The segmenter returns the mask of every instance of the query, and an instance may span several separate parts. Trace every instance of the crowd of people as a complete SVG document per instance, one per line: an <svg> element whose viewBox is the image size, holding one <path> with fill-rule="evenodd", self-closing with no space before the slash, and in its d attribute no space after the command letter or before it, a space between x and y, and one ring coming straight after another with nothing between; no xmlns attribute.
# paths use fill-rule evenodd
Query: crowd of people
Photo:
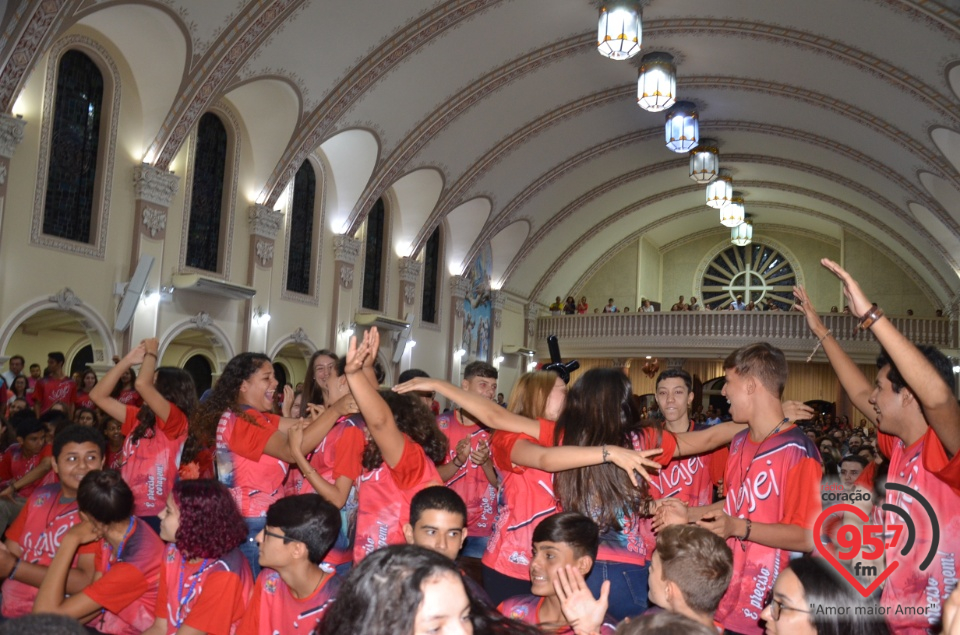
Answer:
<svg viewBox="0 0 960 635"><path fill-rule="evenodd" d="M876 382L868 380L826 329L802 287L795 290L810 330L820 341L848 396L865 417L859 424L781 398L788 378L784 353L764 342L734 350L724 361L726 414L695 406L692 377L682 370L666 370L656 379L656 408L648 414L624 373L610 368L586 371L572 384L550 369L523 374L503 405L497 391L498 369L480 360L467 365L459 386L410 370L389 390L375 367L380 334L372 327L340 357L328 349L313 354L302 389L278 385L270 358L253 352L236 355L202 401L186 371L158 366L158 340L141 341L100 380L83 371L76 382L64 375L62 354L50 353L47 376L21 382L24 359L11 358L9 385L28 386L9 403L5 425L14 435L0 459L0 519L5 533L0 555L0 633L317 633L321 634L608 633L859 634L960 632L960 591L954 591L960 534L960 416L951 365L939 351L907 342L839 265L824 261L843 283L852 312L883 346ZM824 551L849 549L854 529L872 549L831 560ZM913 517L908 546L897 528L904 512ZM438 394L458 407L436 414ZM862 594L840 568L870 590Z"/></svg>

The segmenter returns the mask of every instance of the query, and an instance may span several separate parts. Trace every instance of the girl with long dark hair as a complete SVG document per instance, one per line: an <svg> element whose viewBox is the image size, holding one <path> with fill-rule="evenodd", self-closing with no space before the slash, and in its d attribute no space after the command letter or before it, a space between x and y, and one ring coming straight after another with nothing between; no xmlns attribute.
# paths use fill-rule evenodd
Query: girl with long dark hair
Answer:
<svg viewBox="0 0 960 635"><path fill-rule="evenodd" d="M170 367L156 368L159 343L157 339L152 338L143 341L115 365L92 390L90 396L107 416L122 422L121 432L125 437L122 453L120 472L133 491L135 500L134 513L148 522L155 530L159 530L158 514L164 507L171 488L176 479L181 452L188 433L188 419L195 410L197 403L196 389L191 376L181 369ZM123 403L112 395L122 376L139 363L142 370L135 383L144 405L140 407Z"/></svg>
<svg viewBox="0 0 960 635"><path fill-rule="evenodd" d="M327 404L328 400L326 383L330 376L335 375L335 370L339 357L332 350L322 349L315 352L310 358L307 366L308 372L303 386L300 411L292 411L292 417L303 416L307 413L307 404L322 406Z"/></svg>
<svg viewBox="0 0 960 635"><path fill-rule="evenodd" d="M202 447L216 447L217 478L229 488L248 527L248 540L240 547L250 563L254 576L259 573L258 548L255 537L265 527L265 515L270 505L283 495L283 483L291 465L297 459L288 446L287 430L293 425L301 425L301 419L283 418L273 413L273 397L278 385L271 360L265 355L256 353L243 353L234 357L226 366L207 400L200 405L193 420L198 442ZM312 451L341 416L353 413L350 400L342 399L311 420L304 430L301 452Z"/></svg>
<svg viewBox="0 0 960 635"><path fill-rule="evenodd" d="M128 366L123 371L113 386L110 396L125 405L140 406L143 402L142 397L138 392L136 386L137 373L133 368Z"/></svg>
<svg viewBox="0 0 960 635"><path fill-rule="evenodd" d="M91 409L95 408L95 404L89 394L98 382L97 374L91 369L87 368L82 371L76 394L74 400L74 404L76 408L86 408Z"/></svg>

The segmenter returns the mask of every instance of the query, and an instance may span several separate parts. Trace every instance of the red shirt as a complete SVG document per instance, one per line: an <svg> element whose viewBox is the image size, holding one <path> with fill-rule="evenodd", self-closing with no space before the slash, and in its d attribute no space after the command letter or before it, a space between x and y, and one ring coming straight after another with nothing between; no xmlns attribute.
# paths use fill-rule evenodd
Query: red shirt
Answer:
<svg viewBox="0 0 960 635"><path fill-rule="evenodd" d="M366 444L365 423L360 415L341 418L320 444L309 457L309 463L317 472L320 477L332 484L341 476L355 481L363 471L357 457L362 456ZM350 530L356 513L357 503L355 491L353 487L341 512L341 531L336 542L324 559L324 563L334 566L350 562L353 558L353 537ZM300 470L293 467L287 480L284 490L286 495L292 495L314 491Z"/></svg>
<svg viewBox="0 0 960 635"><path fill-rule="evenodd" d="M490 483L482 467L476 465L469 458L445 484L459 494L466 504L467 510L467 528L469 537L487 537L491 535L495 518L495 510L497 498L497 490ZM453 460L457 455L456 450L457 444L464 439L469 439L471 452L476 451L481 444L488 444L491 435L488 431L477 425L468 426L463 423L458 410L437 417L437 425L447 438L449 443L448 462Z"/></svg>
<svg viewBox="0 0 960 635"><path fill-rule="evenodd" d="M899 562L899 567L887 578L880 603L889 609L886 615L893 631L910 635L925 635L928 628L940 623L943 603L957 583L957 559L960 554L960 453L948 461L944 447L931 427L921 438L908 447L899 438L878 433L878 445L882 453L890 458L887 483L903 484L919 492L932 505L939 527L939 543L931 563L923 572L918 568L930 550L932 539L932 526L929 515L918 500L902 492L887 489L885 502L903 508L915 523L916 541L906 556L900 555L908 536L905 527L900 533L899 539L893 542L894 530L890 529L884 532L886 563ZM883 526L904 525L900 514L883 511ZM924 608L924 615L911 615L896 611L899 606Z"/></svg>
<svg viewBox="0 0 960 635"><path fill-rule="evenodd" d="M96 543L99 547L95 570L102 575L82 592L106 609L102 616L94 619L90 624L100 632L121 635L137 635L149 628L154 622L164 544L153 530L140 519L133 517L132 531L127 537L118 561L111 545L102 539Z"/></svg>
<svg viewBox="0 0 960 635"><path fill-rule="evenodd" d="M540 610L544 602L545 598L532 595L521 595L506 599L498 607L498 611L508 618L536 626L541 625ZM604 619L599 631L600 635L613 635L617 629L617 621L608 615ZM552 630L548 632L558 635L574 635L575 631L572 627L568 626L559 630Z"/></svg>
<svg viewBox="0 0 960 635"><path fill-rule="evenodd" d="M239 629L236 635L265 635L303 633L307 634L312 633L328 608L334 601L341 584L340 578L331 573L310 596L302 599L295 598L288 587L277 572L270 569L263 569L258 576L254 592Z"/></svg>
<svg viewBox="0 0 960 635"><path fill-rule="evenodd" d="M73 403L77 390L77 386L75 382L67 376L58 380L50 378L41 379L36 384L33 395L34 403L40 403L40 414L47 412L56 402L61 402L68 406Z"/></svg>
<svg viewBox="0 0 960 635"><path fill-rule="evenodd" d="M125 437L122 453L121 474L130 487L134 495L134 514L138 516L157 516L166 504L167 498L176 480L180 456L187 435L188 421L184 413L174 405L170 403L170 414L166 421L156 418L155 429L134 443L132 433L140 423L137 418L140 408L130 405L126 405L126 416L121 430Z"/></svg>
<svg viewBox="0 0 960 635"><path fill-rule="evenodd" d="M758 444L749 439L749 430L738 433L731 442L725 475L726 495L724 512L734 517L750 519L754 522L788 524L811 530L821 509L820 486L822 467L816 446L799 428L792 426ZM766 597L790 554L782 549L729 538L728 543L734 556L732 581L716 612L716 618L727 629L747 635L759 635L762 631L759 618Z"/></svg>
<svg viewBox="0 0 960 635"><path fill-rule="evenodd" d="M159 600L156 607L156 616L167 621L167 635L173 635L182 626L187 626L211 635L230 635L235 632L245 611L254 582L249 563L237 547L217 560L205 560L198 562L185 562L175 544L168 544L165 551L159 587Z"/></svg>
<svg viewBox="0 0 960 635"><path fill-rule="evenodd" d="M271 436L278 430L280 417L248 408L244 413L255 420L254 424L230 411L224 412L218 424L216 436L216 460L218 477L230 490L243 516L247 518L264 517L269 506L281 497L283 484L289 469L289 463L263 453Z"/></svg>
<svg viewBox="0 0 960 635"><path fill-rule="evenodd" d="M139 408L143 403L143 399L137 391L133 389L123 389L120 393L117 399L122 404Z"/></svg>
<svg viewBox="0 0 960 635"><path fill-rule="evenodd" d="M77 390L73 401L75 408L87 408L92 410L96 410L96 405L90 397L88 393Z"/></svg>
<svg viewBox="0 0 960 635"><path fill-rule="evenodd" d="M23 451L19 443L14 443L0 457L0 481L12 483L21 478L38 466L43 459L52 456L52 449L50 444L44 445L39 453L29 458L24 457ZM20 489L18 495L28 497L41 485L55 482L55 476L51 470L46 476Z"/></svg>
<svg viewBox="0 0 960 635"><path fill-rule="evenodd" d="M553 475L537 469L513 465L510 458L513 448L518 441L522 440L547 446L553 445L555 423L541 419L539 439L535 439L530 436L499 431L491 436L491 450L495 466L501 475L502 481L496 522L481 563L501 574L523 580L529 580L529 565L532 558L532 534L537 525L546 517L557 511L557 504L553 488Z"/></svg>
<svg viewBox="0 0 960 635"><path fill-rule="evenodd" d="M49 567L66 531L80 520L75 499L61 499L62 491L59 483L39 486L28 499L20 513L6 532L6 537L19 545L22 550L22 560ZM6 579L2 585L2 615L8 618L23 616L31 613L38 589L15 580Z"/></svg>
<svg viewBox="0 0 960 635"><path fill-rule="evenodd" d="M409 520L409 509L411 500L416 493L429 486L441 485L442 481L433 463L426 455L421 446L404 434L404 446L400 461L392 469L384 462L376 469L363 472L357 481L358 504L355 539L353 554L355 564L360 562L365 556L382 547L397 544L406 544L402 528Z"/></svg>

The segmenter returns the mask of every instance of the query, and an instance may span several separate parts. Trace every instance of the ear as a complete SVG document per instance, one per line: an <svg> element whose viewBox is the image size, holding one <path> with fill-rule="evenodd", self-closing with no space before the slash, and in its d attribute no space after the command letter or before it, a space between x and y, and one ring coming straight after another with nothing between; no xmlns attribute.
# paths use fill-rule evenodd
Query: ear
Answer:
<svg viewBox="0 0 960 635"><path fill-rule="evenodd" d="M756 379L752 376L745 377L745 387L747 394L755 394L757 387L757 383Z"/></svg>
<svg viewBox="0 0 960 635"><path fill-rule="evenodd" d="M407 544L411 545L415 544L414 539L413 526L409 523L405 523L403 526L403 533Z"/></svg>
<svg viewBox="0 0 960 635"><path fill-rule="evenodd" d="M687 404L688 409L692 408L695 396L693 391L692 390L689 392Z"/></svg>
<svg viewBox="0 0 960 635"><path fill-rule="evenodd" d="M594 563L593 559L589 556L580 556L576 561L576 566L581 574L586 578Z"/></svg>
<svg viewBox="0 0 960 635"><path fill-rule="evenodd" d="M467 391L469 390L470 386L470 384L468 380L462 380L460 386L462 390Z"/></svg>
<svg viewBox="0 0 960 635"><path fill-rule="evenodd" d="M919 403L913 391L908 386L904 386L901 390L899 394L901 405L901 407L907 408L915 405L919 409Z"/></svg>
<svg viewBox="0 0 960 635"><path fill-rule="evenodd" d="M460 548L462 549L465 542L468 537L468 530L465 526L462 531L461 538Z"/></svg>
<svg viewBox="0 0 960 635"><path fill-rule="evenodd" d="M675 582L671 581L666 581L665 588L665 595L671 609L677 604L678 600L682 599L682 595L679 588Z"/></svg>

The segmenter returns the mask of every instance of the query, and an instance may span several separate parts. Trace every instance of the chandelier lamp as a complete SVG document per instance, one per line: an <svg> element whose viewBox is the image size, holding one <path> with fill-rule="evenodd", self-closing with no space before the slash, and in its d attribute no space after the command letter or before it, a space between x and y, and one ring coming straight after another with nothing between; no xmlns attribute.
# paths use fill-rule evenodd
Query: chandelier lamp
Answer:
<svg viewBox="0 0 960 635"><path fill-rule="evenodd" d="M746 217L743 197L740 192L733 192L729 204L720 209L720 220L721 224L727 227L735 228L744 222Z"/></svg>
<svg viewBox="0 0 960 635"><path fill-rule="evenodd" d="M696 104L689 101L679 101L666 111L665 135L667 148L678 153L686 153L698 145L699 139L699 132L698 113Z"/></svg>
<svg viewBox="0 0 960 635"><path fill-rule="evenodd" d="M639 106L648 112L660 112L674 105L676 98L676 70L672 55L662 52L653 52L642 56L638 74L637 91L637 101Z"/></svg>
<svg viewBox="0 0 960 635"><path fill-rule="evenodd" d="M705 139L700 140L695 149L690 152L689 174L691 179L701 184L707 184L717 178L719 167L719 150L717 141L713 139Z"/></svg>
<svg viewBox="0 0 960 635"><path fill-rule="evenodd" d="M717 178L708 184L706 190L706 204L717 209L721 209L729 203L732 196L732 178L729 171L721 168L718 172Z"/></svg>
<svg viewBox="0 0 960 635"><path fill-rule="evenodd" d="M632 57L640 52L641 34L641 13L639 3L635 0L608 0L600 3L597 45L600 54L614 60L624 60Z"/></svg>
<svg viewBox="0 0 960 635"><path fill-rule="evenodd" d="M744 246L748 245L752 242L753 232L752 222L748 221L744 221L738 226L731 228L731 243L737 246Z"/></svg>

